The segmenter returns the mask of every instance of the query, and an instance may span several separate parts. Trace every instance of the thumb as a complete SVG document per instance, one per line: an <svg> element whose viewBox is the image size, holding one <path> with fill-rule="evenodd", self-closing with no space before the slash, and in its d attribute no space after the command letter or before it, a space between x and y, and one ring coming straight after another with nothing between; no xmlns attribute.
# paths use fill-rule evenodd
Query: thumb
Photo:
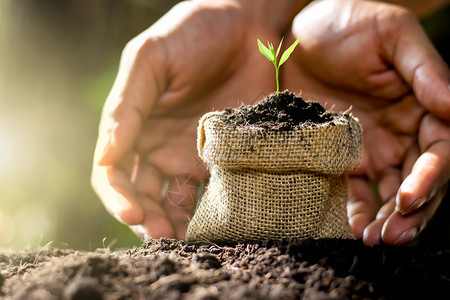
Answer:
<svg viewBox="0 0 450 300"><path fill-rule="evenodd" d="M413 14L407 10L402 8L397 8L394 13L386 14L381 13L377 19L377 30L379 34L382 51L384 57L388 62L392 63L394 67L413 90L420 103L432 113L437 116L444 119L450 120L450 93L449 89L450 73L449 68L433 46Z"/></svg>

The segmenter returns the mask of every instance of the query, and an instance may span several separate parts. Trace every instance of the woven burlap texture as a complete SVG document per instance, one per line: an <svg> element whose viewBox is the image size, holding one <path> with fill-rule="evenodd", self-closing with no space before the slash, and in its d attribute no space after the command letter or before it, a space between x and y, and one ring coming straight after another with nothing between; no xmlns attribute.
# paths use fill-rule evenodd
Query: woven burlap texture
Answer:
<svg viewBox="0 0 450 300"><path fill-rule="evenodd" d="M198 152L203 161L207 163L211 175L208 186L187 229L186 240L190 242L236 242L291 238L353 238L346 214L348 173L355 170L360 164L362 157L362 131L357 119L347 114L335 114L334 120L321 124L309 124L289 130L269 130L256 126L234 126L225 119L222 112L212 112L203 116L199 122L198 133Z"/></svg>

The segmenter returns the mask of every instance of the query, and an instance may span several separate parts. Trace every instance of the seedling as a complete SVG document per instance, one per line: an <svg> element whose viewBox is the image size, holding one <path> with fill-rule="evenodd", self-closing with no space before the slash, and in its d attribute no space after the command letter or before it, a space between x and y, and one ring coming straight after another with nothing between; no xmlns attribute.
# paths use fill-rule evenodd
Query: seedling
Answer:
<svg viewBox="0 0 450 300"><path fill-rule="evenodd" d="M279 54L283 40L284 39L281 40L276 52L273 46L274 45L269 42L268 43L268 47L266 47L258 38L257 41L259 47L259 51L270 61L274 64L276 72L277 97L278 95L279 97L279 69L282 64L287 60L300 40L300 36L289 48L284 51L282 55L278 64L277 63L277 58Z"/></svg>

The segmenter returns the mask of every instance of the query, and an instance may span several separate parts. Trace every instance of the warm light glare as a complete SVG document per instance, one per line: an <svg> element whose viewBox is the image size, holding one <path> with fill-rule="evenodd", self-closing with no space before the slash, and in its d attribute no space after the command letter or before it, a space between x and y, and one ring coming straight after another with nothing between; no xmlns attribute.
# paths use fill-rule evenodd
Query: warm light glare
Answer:
<svg viewBox="0 0 450 300"><path fill-rule="evenodd" d="M4 176L11 168L14 158L15 140L11 132L7 131L4 126L0 122L0 175Z"/></svg>
<svg viewBox="0 0 450 300"><path fill-rule="evenodd" d="M15 224L12 218L8 215L7 214L0 211L0 248L6 247L10 244L14 237L16 228L15 229Z"/></svg>

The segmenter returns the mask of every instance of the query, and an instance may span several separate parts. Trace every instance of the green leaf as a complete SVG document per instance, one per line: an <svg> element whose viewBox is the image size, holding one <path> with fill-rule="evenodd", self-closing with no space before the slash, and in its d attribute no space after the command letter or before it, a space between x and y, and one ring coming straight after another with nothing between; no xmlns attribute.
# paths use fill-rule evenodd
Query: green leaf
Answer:
<svg viewBox="0 0 450 300"><path fill-rule="evenodd" d="M281 46L283 42L284 36L281 40L276 53L275 57L278 57L279 53L281 49Z"/></svg>
<svg viewBox="0 0 450 300"><path fill-rule="evenodd" d="M257 41L259 47L259 51L269 60L273 62L275 58L273 53L263 44L262 43L258 38Z"/></svg>
<svg viewBox="0 0 450 300"><path fill-rule="evenodd" d="M274 59L273 58L273 62L276 62L275 50L273 44L268 41L267 44L268 42L269 50L270 50L272 54Z"/></svg>
<svg viewBox="0 0 450 300"><path fill-rule="evenodd" d="M293 51L294 49L297 45L301 38L300 36L289 48L285 50L281 57L280 62L278 66L279 67L288 59L290 55Z"/></svg>

